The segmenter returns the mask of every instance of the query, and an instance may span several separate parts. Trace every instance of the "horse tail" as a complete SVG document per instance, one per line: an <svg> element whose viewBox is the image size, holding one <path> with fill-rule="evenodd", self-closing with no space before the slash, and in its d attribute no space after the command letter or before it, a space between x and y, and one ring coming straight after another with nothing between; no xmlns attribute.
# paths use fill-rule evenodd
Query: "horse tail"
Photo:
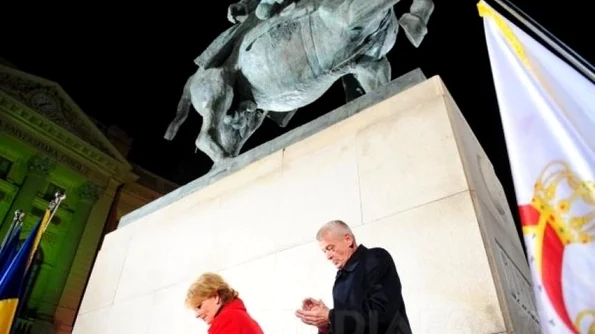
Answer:
<svg viewBox="0 0 595 334"><path fill-rule="evenodd" d="M182 96L178 104L177 111L175 117L169 125L166 131L164 138L167 140L173 140L177 133L180 127L184 122L188 116L191 102L191 97L190 88L193 76L190 76L186 83L184 87Z"/></svg>

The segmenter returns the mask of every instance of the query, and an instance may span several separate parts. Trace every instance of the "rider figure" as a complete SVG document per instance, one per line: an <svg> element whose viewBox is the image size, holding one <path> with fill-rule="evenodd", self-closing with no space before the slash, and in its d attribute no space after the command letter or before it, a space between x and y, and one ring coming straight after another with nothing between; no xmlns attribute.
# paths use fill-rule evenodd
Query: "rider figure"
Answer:
<svg viewBox="0 0 595 334"><path fill-rule="evenodd" d="M399 18L399 23L404 30L407 37L416 48L417 48L427 33L427 26L429 18L434 9L434 5L433 0L413 0L411 5L410 12L406 13ZM229 6L227 16L229 21L234 24L241 23L247 18L249 14L255 12L256 17L261 20L265 20L274 15L277 10L287 3L299 1L300 0L241 0Z"/></svg>

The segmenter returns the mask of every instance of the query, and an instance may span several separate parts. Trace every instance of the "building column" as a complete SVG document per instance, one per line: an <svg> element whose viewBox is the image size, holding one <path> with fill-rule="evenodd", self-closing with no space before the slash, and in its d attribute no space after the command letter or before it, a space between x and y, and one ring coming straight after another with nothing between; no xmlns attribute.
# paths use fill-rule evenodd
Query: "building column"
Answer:
<svg viewBox="0 0 595 334"><path fill-rule="evenodd" d="M77 190L78 198L77 204L63 243L58 252L54 268L52 269L45 292L41 298L38 313L40 317L49 321L53 321L54 314L65 286L67 280L84 230L93 207L99 196L99 188L91 183L85 183Z"/></svg>
<svg viewBox="0 0 595 334"><path fill-rule="evenodd" d="M89 276L90 276L95 259L100 247L100 240L102 239L107 219L114 202L120 183L118 180L111 179L95 204L88 220L73 262L56 311L54 317L54 326L58 333L68 333L72 332L73 327Z"/></svg>
<svg viewBox="0 0 595 334"><path fill-rule="evenodd" d="M12 215L16 210L21 209L26 215L29 214L32 208L34 200L42 186L44 185L50 172L55 168L57 162L44 155L38 154L28 159L28 172L23 183L20 187L18 192L7 214L5 219L0 228L0 239L4 236L9 228L13 217Z"/></svg>

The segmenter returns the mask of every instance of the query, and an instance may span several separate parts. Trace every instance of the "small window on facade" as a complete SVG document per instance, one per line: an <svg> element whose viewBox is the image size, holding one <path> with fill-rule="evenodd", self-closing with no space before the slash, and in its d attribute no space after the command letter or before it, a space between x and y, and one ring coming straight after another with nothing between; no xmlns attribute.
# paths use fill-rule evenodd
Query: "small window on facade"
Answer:
<svg viewBox="0 0 595 334"><path fill-rule="evenodd" d="M0 179L6 180L11 169L13 164L12 161L9 160L1 156L0 157Z"/></svg>
<svg viewBox="0 0 595 334"><path fill-rule="evenodd" d="M65 193L65 190L62 188L53 183L50 183L48 186L43 198L48 201L51 201L55 199L55 196L56 192L61 191L59 192Z"/></svg>

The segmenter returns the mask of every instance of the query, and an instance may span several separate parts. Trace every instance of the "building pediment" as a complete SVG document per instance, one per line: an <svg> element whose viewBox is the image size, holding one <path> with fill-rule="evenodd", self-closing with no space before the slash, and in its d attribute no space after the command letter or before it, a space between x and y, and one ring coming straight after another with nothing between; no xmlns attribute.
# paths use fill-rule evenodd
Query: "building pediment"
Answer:
<svg viewBox="0 0 595 334"><path fill-rule="evenodd" d="M58 83L0 64L0 89L5 93L46 119L70 133L94 148L123 164L129 166L126 159L77 105Z"/></svg>

